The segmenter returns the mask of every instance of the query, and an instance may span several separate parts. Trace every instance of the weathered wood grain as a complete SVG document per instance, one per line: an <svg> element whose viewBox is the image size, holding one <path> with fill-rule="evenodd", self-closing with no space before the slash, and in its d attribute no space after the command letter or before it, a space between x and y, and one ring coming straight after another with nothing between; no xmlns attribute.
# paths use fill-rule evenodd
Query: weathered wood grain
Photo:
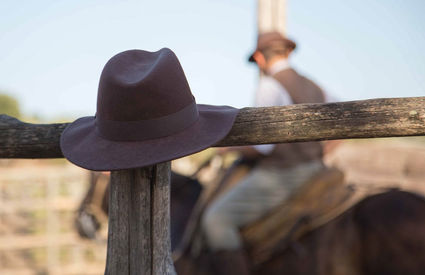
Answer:
<svg viewBox="0 0 425 275"><path fill-rule="evenodd" d="M153 166L156 168L155 174L155 178L152 182L152 187L151 191L152 197L151 205L152 213L152 240L153 244L152 259L152 274L158 275L167 274L175 274L174 266L171 253L170 225L170 178L171 162L165 163Z"/></svg>
<svg viewBox="0 0 425 275"><path fill-rule="evenodd" d="M379 99L321 104L300 104L283 107L253 108L245 108L241 112L228 136L215 145L217 146L242 145L273 143L324 140L355 138L368 138L425 135L425 96L415 98L399 98Z"/></svg>
<svg viewBox="0 0 425 275"><path fill-rule="evenodd" d="M66 123L58 124L32 124L22 122L15 118L0 113L0 158L59 158L63 157L62 153L59 146L60 135L67 125Z"/></svg>
<svg viewBox="0 0 425 275"><path fill-rule="evenodd" d="M108 238L107 261L105 274L111 275L132 274L142 275L149 274L159 275L166 274L175 274L174 268L171 256L169 197L170 187L170 162L160 164L143 168L115 171L111 172L111 186L109 210L109 219Z"/></svg>
<svg viewBox="0 0 425 275"><path fill-rule="evenodd" d="M282 107L254 108L243 108L238 115L232 129L228 135L214 146L235 146L255 144L278 143L304 141L356 138L368 138L425 135L425 97L414 97L410 98L397 98L379 99L321 104L300 104ZM27 124L5 115L0 115L0 158L56 158L63 157L59 147L59 139L60 135L67 124Z"/></svg>

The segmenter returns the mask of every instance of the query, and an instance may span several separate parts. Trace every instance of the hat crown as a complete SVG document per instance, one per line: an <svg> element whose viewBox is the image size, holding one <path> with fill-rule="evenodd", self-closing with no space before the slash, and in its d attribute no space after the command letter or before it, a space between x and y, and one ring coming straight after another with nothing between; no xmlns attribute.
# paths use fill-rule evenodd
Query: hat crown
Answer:
<svg viewBox="0 0 425 275"><path fill-rule="evenodd" d="M296 46L295 42L292 41L287 38L280 33L276 31L271 31L273 32L268 32L260 34L259 35L257 41L257 50L263 50L269 47L277 46L278 45L284 47L295 48Z"/></svg>
<svg viewBox="0 0 425 275"><path fill-rule="evenodd" d="M140 50L131 50L120 53L111 58L106 64L102 72L99 83L96 116L102 120L121 121L137 121L153 119L169 115L180 110L194 102L194 99L192 95L183 70L175 54L169 48L164 48L156 52L152 52Z"/></svg>

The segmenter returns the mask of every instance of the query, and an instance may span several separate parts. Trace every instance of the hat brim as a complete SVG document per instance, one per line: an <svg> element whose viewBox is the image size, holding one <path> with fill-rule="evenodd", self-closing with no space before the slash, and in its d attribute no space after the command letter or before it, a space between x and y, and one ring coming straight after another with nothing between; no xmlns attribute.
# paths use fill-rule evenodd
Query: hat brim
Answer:
<svg viewBox="0 0 425 275"><path fill-rule="evenodd" d="M255 63L256 62L254 58L254 56L255 52L251 54L248 59L248 62L254 62Z"/></svg>
<svg viewBox="0 0 425 275"><path fill-rule="evenodd" d="M227 106L215 106L198 104L199 118L193 125L176 134L169 136L141 141L111 141L100 136L95 126L95 117L84 117L76 120L67 127L61 135L60 144L63 155L70 161L76 165L90 170L99 171L109 171L135 168L147 166L175 159L195 153L205 149L213 145L225 137L231 129L239 109Z"/></svg>

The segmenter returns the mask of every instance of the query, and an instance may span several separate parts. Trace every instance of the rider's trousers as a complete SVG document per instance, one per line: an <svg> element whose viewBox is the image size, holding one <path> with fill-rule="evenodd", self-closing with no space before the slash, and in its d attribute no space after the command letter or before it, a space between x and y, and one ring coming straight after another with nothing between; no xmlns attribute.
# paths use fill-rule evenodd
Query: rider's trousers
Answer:
<svg viewBox="0 0 425 275"><path fill-rule="evenodd" d="M285 200L298 188L314 174L324 168L321 161L315 161L306 163L288 169L268 168L261 167L255 168L239 183L233 188L215 201L212 204L207 210L202 220L202 226L210 249L214 251L225 250L238 250L242 245L238 229L258 219Z"/></svg>

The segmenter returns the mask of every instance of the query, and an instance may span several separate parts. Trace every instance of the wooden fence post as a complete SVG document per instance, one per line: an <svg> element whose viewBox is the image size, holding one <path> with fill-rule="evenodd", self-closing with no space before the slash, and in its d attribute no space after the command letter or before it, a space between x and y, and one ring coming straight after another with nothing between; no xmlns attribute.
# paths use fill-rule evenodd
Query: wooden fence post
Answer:
<svg viewBox="0 0 425 275"><path fill-rule="evenodd" d="M170 161L148 167L111 172L111 187L109 209L109 222L108 237L107 260L105 274L112 275L129 274L133 275L156 274L176 274L171 256L170 227Z"/></svg>
<svg viewBox="0 0 425 275"><path fill-rule="evenodd" d="M277 31L281 33L282 35L286 36L287 31L286 28L286 20L287 0L258 0L257 5L257 26L259 34L264 32Z"/></svg>

